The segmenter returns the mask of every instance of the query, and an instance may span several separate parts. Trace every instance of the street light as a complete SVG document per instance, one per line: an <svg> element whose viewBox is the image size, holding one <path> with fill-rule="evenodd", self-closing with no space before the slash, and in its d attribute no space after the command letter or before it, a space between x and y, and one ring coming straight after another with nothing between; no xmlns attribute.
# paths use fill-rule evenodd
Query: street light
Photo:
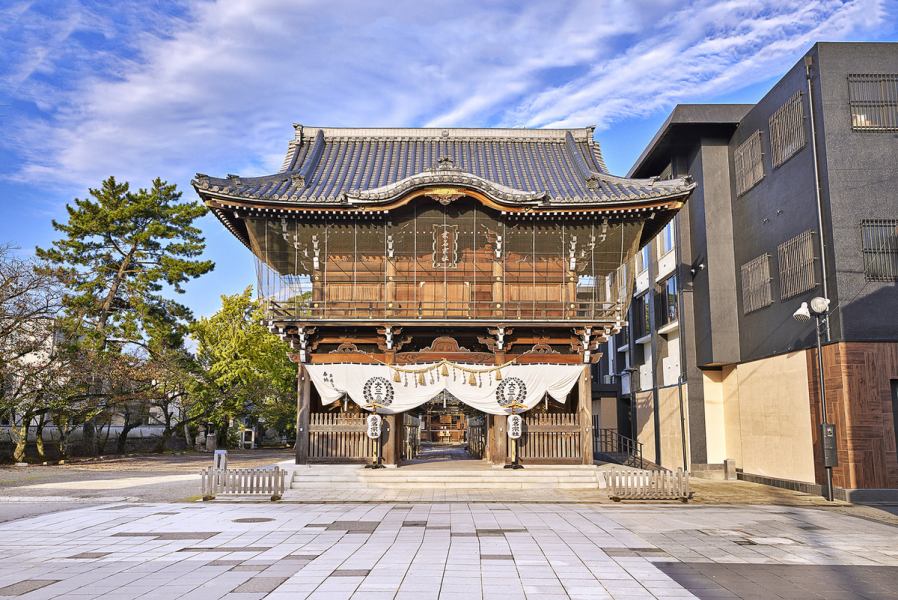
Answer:
<svg viewBox="0 0 898 600"><path fill-rule="evenodd" d="M816 337L818 381L821 405L821 422L820 426L824 465L826 473L826 496L827 501L833 501L832 467L837 466L837 456L835 440L835 425L826 422L826 403L821 334L821 329L828 319L830 300L823 297L815 297L808 302L803 302L793 315L796 320L802 322L808 321L813 317L816 321Z"/></svg>

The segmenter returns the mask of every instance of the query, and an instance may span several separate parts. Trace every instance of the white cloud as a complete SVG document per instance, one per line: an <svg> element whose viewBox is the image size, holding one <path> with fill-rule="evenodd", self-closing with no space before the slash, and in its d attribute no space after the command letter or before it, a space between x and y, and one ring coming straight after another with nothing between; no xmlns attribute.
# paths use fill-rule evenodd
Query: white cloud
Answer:
<svg viewBox="0 0 898 600"><path fill-rule="evenodd" d="M619 118L665 110L679 100L725 93L780 73L817 38L838 39L874 30L886 17L882 2L875 0L788 2L699 1L685 8L681 2L557 1L500 4L470 0L427 2L404 0L389 3L311 0L221 0L193 5L188 14L168 18L132 8L120 15L98 15L69 0L68 19L49 22L26 5L16 6L15 19L35 28L28 38L35 46L2 80L10 96L38 102L43 112L15 118L6 126L9 138L24 160L12 178L83 188L110 174L144 183L156 174L184 184L194 172L260 174L278 167L294 120L312 124L335 125L608 125ZM129 51L118 57L80 43L71 51L73 35L86 31L115 40ZM51 33L41 43L41 27Z"/></svg>

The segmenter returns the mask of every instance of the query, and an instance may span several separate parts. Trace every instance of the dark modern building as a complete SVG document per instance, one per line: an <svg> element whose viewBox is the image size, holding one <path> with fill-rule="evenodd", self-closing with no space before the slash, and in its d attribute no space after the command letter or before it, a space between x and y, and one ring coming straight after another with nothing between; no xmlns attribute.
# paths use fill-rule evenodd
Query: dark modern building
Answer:
<svg viewBox="0 0 898 600"><path fill-rule="evenodd" d="M684 211L635 257L636 282L628 328L612 339L600 369L604 426L617 426L643 443L646 456L668 467L686 466L694 473L716 469L729 458L746 479L814 490L825 481L818 434L821 420L816 360L814 321L797 321L792 313L816 295L831 300L824 364L828 421L835 424L839 464L834 470L834 486L843 489L898 488L896 425L898 418L898 43L818 43L755 105L678 105L630 170L629 177L692 177L697 186Z"/></svg>

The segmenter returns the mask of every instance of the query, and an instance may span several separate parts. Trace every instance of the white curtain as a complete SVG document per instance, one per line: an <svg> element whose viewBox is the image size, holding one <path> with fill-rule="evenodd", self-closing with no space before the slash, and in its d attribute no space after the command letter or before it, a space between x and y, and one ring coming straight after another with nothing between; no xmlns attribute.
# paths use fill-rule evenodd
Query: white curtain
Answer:
<svg viewBox="0 0 898 600"><path fill-rule="evenodd" d="M432 399L444 389L469 406L488 414L510 414L510 410L502 406L512 401L526 408L517 408L516 413L531 409L547 395L562 404L584 370L584 365L530 364L501 367L501 379L497 379L495 367L465 365L466 372L449 364L445 365L448 374L442 374L443 366L439 363L397 366L404 371L422 371L424 382L420 383L418 374L399 372L386 365L358 364L313 364L304 365L324 404L331 404L346 395L358 405L370 411L372 402L382 405L377 411L382 414L395 414L412 409ZM470 384L470 376L474 375L475 385ZM398 372L400 381L393 380Z"/></svg>

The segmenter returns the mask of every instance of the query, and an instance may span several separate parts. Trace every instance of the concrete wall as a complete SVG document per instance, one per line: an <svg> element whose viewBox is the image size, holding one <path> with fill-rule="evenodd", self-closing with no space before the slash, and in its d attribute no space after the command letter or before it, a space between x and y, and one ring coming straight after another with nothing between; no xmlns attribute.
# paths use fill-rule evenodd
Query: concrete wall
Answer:
<svg viewBox="0 0 898 600"><path fill-rule="evenodd" d="M684 425L681 419L680 404L677 385L658 389L661 436L661 465L672 470L684 467L683 452L683 433ZM686 400L688 396L688 391L684 385L683 392L683 416L688 424L689 415ZM687 428L687 443L688 441L688 426ZM688 461L686 465L688 471Z"/></svg>
<svg viewBox="0 0 898 600"><path fill-rule="evenodd" d="M712 464L721 464L726 459L732 457L727 454L726 440L727 442L724 402L723 370L705 371L702 375L702 381L704 392L705 437L706 441L707 463Z"/></svg>
<svg viewBox="0 0 898 600"><path fill-rule="evenodd" d="M866 281L864 274L860 222L865 219L894 219L896 215L898 180L898 139L895 131L855 131L851 129L848 82L849 74L898 74L898 43L822 43L817 45L818 67L815 71L815 81L820 91L818 101L822 106L817 119L825 142L822 171L826 178L824 191L832 228L826 241L835 269L836 290L829 289L830 297L838 308L833 316L833 341L898 340L898 286L893 282Z"/></svg>
<svg viewBox="0 0 898 600"><path fill-rule="evenodd" d="M651 391L646 392L637 392L634 396L636 419L635 430L636 428L636 440L643 444L643 452L644 458L654 461L655 453L655 425L653 409L653 395Z"/></svg>
<svg viewBox="0 0 898 600"><path fill-rule="evenodd" d="M661 442L661 465L669 469L675 470L683 467L682 437L683 425L681 421L680 405L677 387L673 386L658 389L660 434ZM646 460L655 461L656 454L653 394L649 392L636 393L637 440L643 444L643 455ZM684 413L688 423L688 409L686 405L687 389L684 385Z"/></svg>
<svg viewBox="0 0 898 600"><path fill-rule="evenodd" d="M724 444L727 458L735 459L737 467L748 473L777 478L808 482L815 482L810 400L807 376L807 359L805 350L724 368L720 373L720 383L716 384L713 375L709 377L709 388L705 389L706 399L710 390L719 390L723 400Z"/></svg>

